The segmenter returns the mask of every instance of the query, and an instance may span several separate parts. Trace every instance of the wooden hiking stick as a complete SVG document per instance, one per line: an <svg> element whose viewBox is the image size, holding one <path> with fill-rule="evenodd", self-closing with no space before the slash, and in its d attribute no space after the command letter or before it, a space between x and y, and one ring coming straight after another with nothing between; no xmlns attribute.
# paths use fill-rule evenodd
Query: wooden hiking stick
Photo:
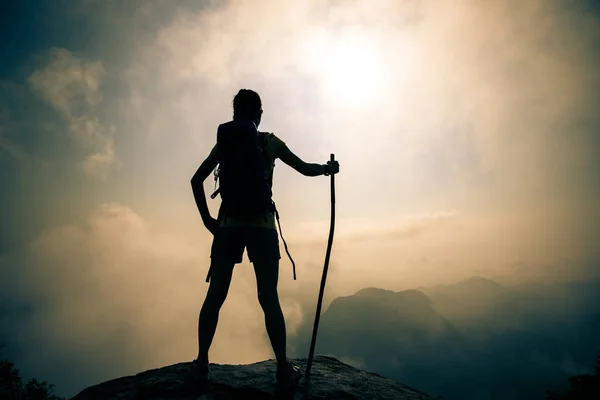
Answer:
<svg viewBox="0 0 600 400"><path fill-rule="evenodd" d="M335 173L330 173L331 191L331 215L329 235L324 265L319 294L311 342L309 354L306 371L306 376L309 375L314 354L316 339L322 304L323 297L331 252L333 241L335 221L335 188L334 179ZM335 161L334 154L330 154L330 161Z"/></svg>

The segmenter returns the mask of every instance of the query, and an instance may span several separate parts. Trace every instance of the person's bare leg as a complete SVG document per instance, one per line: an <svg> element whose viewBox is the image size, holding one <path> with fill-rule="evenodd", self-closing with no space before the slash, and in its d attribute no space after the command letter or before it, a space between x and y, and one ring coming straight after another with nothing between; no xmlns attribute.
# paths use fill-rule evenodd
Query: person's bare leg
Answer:
<svg viewBox="0 0 600 400"><path fill-rule="evenodd" d="M208 353L217 327L219 312L227 296L235 263L232 261L213 261L210 278L210 285L204 302L199 315L198 328L198 342L199 350L197 360L203 364L208 364Z"/></svg>
<svg viewBox="0 0 600 400"><path fill-rule="evenodd" d="M279 367L286 365L287 361L286 354L286 330L284 317L281 308L277 292L279 265L279 259L266 260L254 261L254 267L256 275L258 295L259 302L264 312L266 329Z"/></svg>

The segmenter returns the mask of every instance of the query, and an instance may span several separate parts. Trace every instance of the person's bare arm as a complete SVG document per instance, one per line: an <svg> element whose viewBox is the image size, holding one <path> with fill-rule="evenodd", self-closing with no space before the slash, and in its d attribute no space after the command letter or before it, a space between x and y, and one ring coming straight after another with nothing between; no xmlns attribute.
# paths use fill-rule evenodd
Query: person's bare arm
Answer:
<svg viewBox="0 0 600 400"><path fill-rule="evenodd" d="M191 179L191 184L194 197L199 213L206 228L213 234L217 228L218 224L217 220L210 215L203 185L204 181L208 178L218 163L218 158L215 146L212 150L208 157L204 160Z"/></svg>
<svg viewBox="0 0 600 400"><path fill-rule="evenodd" d="M303 175L308 176L318 176L327 174L332 172L331 167L327 164L323 164L307 163L302 160L297 156L285 145L283 145L280 150L279 154L279 158L286 164L294 169ZM337 173L339 170L339 166L336 171L336 166L333 166L333 173Z"/></svg>

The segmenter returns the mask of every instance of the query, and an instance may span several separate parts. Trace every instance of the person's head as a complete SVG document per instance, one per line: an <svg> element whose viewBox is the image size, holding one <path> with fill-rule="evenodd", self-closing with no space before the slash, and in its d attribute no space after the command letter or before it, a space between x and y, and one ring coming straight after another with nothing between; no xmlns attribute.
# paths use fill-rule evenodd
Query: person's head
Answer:
<svg viewBox="0 0 600 400"><path fill-rule="evenodd" d="M260 123L262 115L262 103L259 95L255 91L248 89L241 89L235 96L233 100L233 119L250 119L258 126Z"/></svg>

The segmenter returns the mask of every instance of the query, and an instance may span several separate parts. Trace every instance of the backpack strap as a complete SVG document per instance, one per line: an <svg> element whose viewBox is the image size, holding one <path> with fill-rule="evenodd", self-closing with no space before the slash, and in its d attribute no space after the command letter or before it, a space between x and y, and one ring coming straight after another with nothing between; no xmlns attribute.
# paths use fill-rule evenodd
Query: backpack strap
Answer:
<svg viewBox="0 0 600 400"><path fill-rule="evenodd" d="M295 263L291 256L290 252L289 252L287 244L283 236L279 217L279 214L274 202L273 203L273 207L275 215L279 229L280 236L284 244L284 246L286 253L292 264L293 270L293 279L296 280L296 270Z"/></svg>
<svg viewBox="0 0 600 400"><path fill-rule="evenodd" d="M260 144L264 155L263 158L265 162L270 158L271 159L272 167L269 174L268 179L270 187L272 188L273 180L273 175L275 163L275 157L270 157L269 148L267 144L271 139L273 137L273 133L265 132L259 132Z"/></svg>

